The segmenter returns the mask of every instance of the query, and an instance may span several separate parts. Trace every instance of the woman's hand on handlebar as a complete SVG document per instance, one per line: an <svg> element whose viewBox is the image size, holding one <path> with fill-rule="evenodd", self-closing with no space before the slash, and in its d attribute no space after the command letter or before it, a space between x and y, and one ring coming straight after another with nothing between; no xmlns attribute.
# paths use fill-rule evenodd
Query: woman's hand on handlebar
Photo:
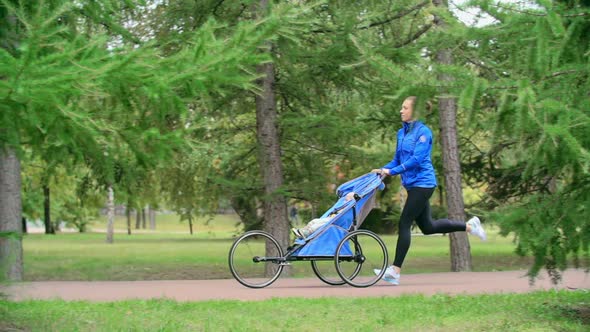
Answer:
<svg viewBox="0 0 590 332"><path fill-rule="evenodd" d="M376 173L382 175L389 175L389 173L387 169L375 169L371 170L371 173Z"/></svg>
<svg viewBox="0 0 590 332"><path fill-rule="evenodd" d="M345 197L345 201L347 201L347 202L354 199L354 197L355 193L353 192L348 193Z"/></svg>

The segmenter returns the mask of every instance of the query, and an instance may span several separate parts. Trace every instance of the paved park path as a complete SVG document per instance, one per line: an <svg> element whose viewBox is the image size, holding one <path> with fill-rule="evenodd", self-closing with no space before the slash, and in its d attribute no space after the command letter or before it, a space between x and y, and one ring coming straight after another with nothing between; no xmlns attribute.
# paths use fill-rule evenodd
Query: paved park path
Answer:
<svg viewBox="0 0 590 332"><path fill-rule="evenodd" d="M181 301L196 301L218 299L249 300L259 300L282 297L304 297L308 298L327 297L367 297L398 296L404 294L474 294L515 292L519 293L545 289L590 289L590 275L581 270L567 270L563 275L563 282L557 286L553 286L544 272L532 287L525 275L526 271L441 273L402 275L402 286L393 286L384 282L380 282L370 288L355 288L348 286L327 286L318 279L306 278L286 278L277 280L273 285L263 289L250 289L238 284L234 279L214 280L168 280L146 281L56 281L18 283L0 288L0 292L7 294L9 299L20 301L30 299L51 299L105 301L115 301L129 299L169 298Z"/></svg>

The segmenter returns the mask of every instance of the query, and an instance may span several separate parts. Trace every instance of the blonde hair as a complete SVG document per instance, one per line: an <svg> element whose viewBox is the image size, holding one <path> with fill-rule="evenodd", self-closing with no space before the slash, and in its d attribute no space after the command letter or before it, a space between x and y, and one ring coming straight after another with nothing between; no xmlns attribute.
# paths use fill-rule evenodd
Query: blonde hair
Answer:
<svg viewBox="0 0 590 332"><path fill-rule="evenodd" d="M407 100L411 101L412 109L412 111L415 111L415 107L417 103L417 97L415 96L409 96L404 99Z"/></svg>

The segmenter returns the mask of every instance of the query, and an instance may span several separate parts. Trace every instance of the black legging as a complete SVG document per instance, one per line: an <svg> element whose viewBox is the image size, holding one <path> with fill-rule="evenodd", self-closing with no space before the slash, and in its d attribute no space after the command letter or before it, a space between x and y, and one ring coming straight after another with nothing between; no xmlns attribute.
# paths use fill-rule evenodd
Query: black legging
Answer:
<svg viewBox="0 0 590 332"><path fill-rule="evenodd" d="M429 203L429 199L436 188L416 188L407 189L408 194L407 201L404 207L399 222L398 235L394 265L401 268L404 260L409 249L411 241L411 225L415 219L419 228L425 235L439 233L448 233L460 231L466 231L466 224L463 222L444 219L437 220L433 222L431 218L431 212Z"/></svg>

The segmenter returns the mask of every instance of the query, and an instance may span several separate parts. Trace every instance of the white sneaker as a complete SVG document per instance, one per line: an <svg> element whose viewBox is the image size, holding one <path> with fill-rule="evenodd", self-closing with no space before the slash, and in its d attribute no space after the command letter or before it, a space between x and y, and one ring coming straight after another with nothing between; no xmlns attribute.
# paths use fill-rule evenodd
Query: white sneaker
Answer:
<svg viewBox="0 0 590 332"><path fill-rule="evenodd" d="M299 238L303 239L304 237L300 232L300 230L296 228L292 228L291 230L294 235L298 238Z"/></svg>
<svg viewBox="0 0 590 332"><path fill-rule="evenodd" d="M386 270L382 278L382 280L383 280L394 285L399 285L400 281L400 274L396 272L393 268L393 266L389 266ZM373 270L375 274L375 275L379 275L382 271L379 269L375 269Z"/></svg>
<svg viewBox="0 0 590 332"><path fill-rule="evenodd" d="M292 228L291 230L292 232L297 238L304 239L310 235L312 233L310 233L304 228L296 229L298 228Z"/></svg>
<svg viewBox="0 0 590 332"><path fill-rule="evenodd" d="M478 237L483 241L486 241L487 237L486 238L486 233L482 226L479 218L475 216L470 219L467 223L467 224L471 226L471 230L469 233Z"/></svg>

